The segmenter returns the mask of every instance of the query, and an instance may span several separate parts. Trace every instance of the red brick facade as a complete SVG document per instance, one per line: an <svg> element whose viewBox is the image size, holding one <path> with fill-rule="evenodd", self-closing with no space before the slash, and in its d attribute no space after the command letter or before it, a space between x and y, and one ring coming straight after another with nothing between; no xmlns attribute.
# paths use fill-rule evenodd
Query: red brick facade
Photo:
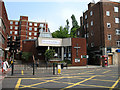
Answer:
<svg viewBox="0 0 120 90"><path fill-rule="evenodd" d="M0 60L5 60L3 59L7 58L7 52L5 50L7 47L7 37L9 34L9 23L7 14L4 3L3 1L0 1Z"/></svg>
<svg viewBox="0 0 120 90"><path fill-rule="evenodd" d="M84 38L72 38L72 54L71 52L72 56L72 65L77 66L83 66L87 65L87 59L85 58L81 58L81 55L87 55L86 43L86 39ZM75 59L78 58L80 59L80 62L75 62ZM76 55L77 49L75 47L80 47L78 50L78 56ZM77 45L78 43L78 46Z"/></svg>
<svg viewBox="0 0 120 90"><path fill-rule="evenodd" d="M14 20L10 20L10 35L14 37L13 39L17 38L16 37L16 36L20 36L20 50L22 50L22 40L33 39L37 39L38 36L39 38L39 34L40 30L43 30L43 32L48 32L48 24L45 22L34 22L28 21L28 17L26 16L20 16L20 20L18 21ZM16 35L15 33L16 31Z"/></svg>

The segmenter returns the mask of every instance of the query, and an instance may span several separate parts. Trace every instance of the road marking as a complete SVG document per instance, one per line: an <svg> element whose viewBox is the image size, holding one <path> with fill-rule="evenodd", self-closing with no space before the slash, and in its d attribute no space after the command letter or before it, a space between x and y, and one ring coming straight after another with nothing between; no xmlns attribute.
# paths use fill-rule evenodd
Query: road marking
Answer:
<svg viewBox="0 0 120 90"><path fill-rule="evenodd" d="M62 77L59 78L51 80L48 80L44 82L34 84L30 85L23 85L25 86L21 85L24 86L19 88L24 88L29 87L30 89L30 87L42 84L54 81L54 80L58 80L64 78Z"/></svg>
<svg viewBox="0 0 120 90"><path fill-rule="evenodd" d="M22 79L20 78L19 78L17 83L15 87L15 90L18 90L19 87Z"/></svg>
<svg viewBox="0 0 120 90"><path fill-rule="evenodd" d="M103 72L103 74L110 72L112 70L108 70L108 71Z"/></svg>
<svg viewBox="0 0 120 90"><path fill-rule="evenodd" d="M113 89L119 82L120 80L120 76L119 79L114 83L110 89L110 90L114 90Z"/></svg>
<svg viewBox="0 0 120 90"><path fill-rule="evenodd" d="M95 77L96 76L93 76L89 78L82 81L81 81L69 86L62 89L60 90L65 90L65 89L73 87L82 83L91 79Z"/></svg>
<svg viewBox="0 0 120 90"><path fill-rule="evenodd" d="M24 75L23 69L22 71L21 69L21 74Z"/></svg>
<svg viewBox="0 0 120 90"><path fill-rule="evenodd" d="M105 88L109 88L111 87L104 86L92 85L80 84L78 85L85 86L97 87Z"/></svg>

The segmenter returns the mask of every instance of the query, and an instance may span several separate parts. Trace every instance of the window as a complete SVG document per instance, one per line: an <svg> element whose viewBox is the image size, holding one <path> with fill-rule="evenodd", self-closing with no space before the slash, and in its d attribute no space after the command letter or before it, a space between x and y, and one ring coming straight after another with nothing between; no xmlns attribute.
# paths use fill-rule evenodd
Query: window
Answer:
<svg viewBox="0 0 120 90"><path fill-rule="evenodd" d="M40 27L44 27L44 24L40 24Z"/></svg>
<svg viewBox="0 0 120 90"><path fill-rule="evenodd" d="M37 36L37 33L35 31L34 36Z"/></svg>
<svg viewBox="0 0 120 90"><path fill-rule="evenodd" d="M110 11L106 11L106 15L109 16L110 16Z"/></svg>
<svg viewBox="0 0 120 90"><path fill-rule="evenodd" d="M30 36L29 39L32 39Z"/></svg>
<svg viewBox="0 0 120 90"><path fill-rule="evenodd" d="M10 31L10 34L12 34L12 31Z"/></svg>
<svg viewBox="0 0 120 90"><path fill-rule="evenodd" d="M34 26L37 26L37 23L34 23Z"/></svg>
<svg viewBox="0 0 120 90"><path fill-rule="evenodd" d="M119 18L115 18L115 23L119 23Z"/></svg>
<svg viewBox="0 0 120 90"><path fill-rule="evenodd" d="M34 39L37 39L37 37L34 37Z"/></svg>
<svg viewBox="0 0 120 90"><path fill-rule="evenodd" d="M93 21L91 21L91 26L93 26Z"/></svg>
<svg viewBox="0 0 120 90"><path fill-rule="evenodd" d="M92 30L91 32L91 36L95 35L94 34Z"/></svg>
<svg viewBox="0 0 120 90"><path fill-rule="evenodd" d="M87 24L87 29L88 27L88 22Z"/></svg>
<svg viewBox="0 0 120 90"><path fill-rule="evenodd" d="M91 47L94 47L94 43L91 43Z"/></svg>
<svg viewBox="0 0 120 90"><path fill-rule="evenodd" d="M85 15L85 19L87 19L87 15Z"/></svg>
<svg viewBox="0 0 120 90"><path fill-rule="evenodd" d="M108 34L108 40L111 40L111 36L112 35Z"/></svg>
<svg viewBox="0 0 120 90"><path fill-rule="evenodd" d="M15 22L15 25L18 25L18 22Z"/></svg>
<svg viewBox="0 0 120 90"><path fill-rule="evenodd" d="M78 30L78 35L80 35L80 32Z"/></svg>
<svg viewBox="0 0 120 90"><path fill-rule="evenodd" d="M16 36L14 36L14 41L16 38Z"/></svg>
<svg viewBox="0 0 120 90"><path fill-rule="evenodd" d="M116 35L120 35L120 30L118 29L116 29Z"/></svg>
<svg viewBox="0 0 120 90"><path fill-rule="evenodd" d="M15 35L19 34L18 33L18 31L15 31Z"/></svg>
<svg viewBox="0 0 120 90"><path fill-rule="evenodd" d="M32 27L29 27L30 32L32 29Z"/></svg>
<svg viewBox="0 0 120 90"><path fill-rule="evenodd" d="M37 31L37 28L34 28L34 31Z"/></svg>
<svg viewBox="0 0 120 90"><path fill-rule="evenodd" d="M111 24L109 23L107 23L107 28L111 28Z"/></svg>
<svg viewBox="0 0 120 90"><path fill-rule="evenodd" d="M29 26L32 26L32 23L29 23Z"/></svg>
<svg viewBox="0 0 120 90"><path fill-rule="evenodd" d="M10 29L13 29L12 25L11 27L10 25Z"/></svg>
<svg viewBox="0 0 120 90"><path fill-rule="evenodd" d="M29 33L30 37L32 34L30 31Z"/></svg>
<svg viewBox="0 0 120 90"><path fill-rule="evenodd" d="M119 12L118 7L114 7L114 12L118 12L118 10Z"/></svg>
<svg viewBox="0 0 120 90"><path fill-rule="evenodd" d="M18 30L18 28L19 27L15 26L15 30Z"/></svg>
<svg viewBox="0 0 120 90"><path fill-rule="evenodd" d="M90 16L94 15L93 14L92 10L90 13Z"/></svg>
<svg viewBox="0 0 120 90"><path fill-rule="evenodd" d="M116 41L118 47L120 47L120 41Z"/></svg>
<svg viewBox="0 0 120 90"><path fill-rule="evenodd" d="M10 21L10 24L13 24L13 21Z"/></svg>

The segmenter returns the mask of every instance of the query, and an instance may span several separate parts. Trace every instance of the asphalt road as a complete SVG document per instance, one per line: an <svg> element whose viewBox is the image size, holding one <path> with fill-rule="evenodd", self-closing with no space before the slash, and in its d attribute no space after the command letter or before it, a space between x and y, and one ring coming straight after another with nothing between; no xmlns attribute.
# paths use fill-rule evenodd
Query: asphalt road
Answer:
<svg viewBox="0 0 120 90"><path fill-rule="evenodd" d="M118 74L118 67L108 67L104 68L103 67L99 68L94 68L76 69L62 70L62 74L54 77L41 77L23 78L5 78L2 83L3 90L7 89L8 90L12 89L15 90L31 90L35 89L44 90L66 90L71 89L69 90L80 89L93 89L112 90L116 90L120 89L120 85L119 84L120 80L120 76Z"/></svg>

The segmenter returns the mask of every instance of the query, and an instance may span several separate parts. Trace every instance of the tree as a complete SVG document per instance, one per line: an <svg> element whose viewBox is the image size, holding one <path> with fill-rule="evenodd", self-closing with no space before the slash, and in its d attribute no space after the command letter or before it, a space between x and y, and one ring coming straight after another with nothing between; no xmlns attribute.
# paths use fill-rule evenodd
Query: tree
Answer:
<svg viewBox="0 0 120 90"><path fill-rule="evenodd" d="M52 37L55 38L68 38L69 36L67 28L64 27L64 29L61 25L59 29L59 30L56 31L52 33Z"/></svg>
<svg viewBox="0 0 120 90"><path fill-rule="evenodd" d="M45 55L45 56L48 62L51 58L53 58L55 54L55 50L49 49L50 50L46 50Z"/></svg>
<svg viewBox="0 0 120 90"><path fill-rule="evenodd" d="M30 52L22 52L22 59L25 59L23 60L28 61L31 56L32 58L32 53Z"/></svg>
<svg viewBox="0 0 120 90"><path fill-rule="evenodd" d="M70 33L70 37L75 38L73 37L77 37L76 34L76 32L79 27L78 23L74 15L71 16L72 22L72 27Z"/></svg>

